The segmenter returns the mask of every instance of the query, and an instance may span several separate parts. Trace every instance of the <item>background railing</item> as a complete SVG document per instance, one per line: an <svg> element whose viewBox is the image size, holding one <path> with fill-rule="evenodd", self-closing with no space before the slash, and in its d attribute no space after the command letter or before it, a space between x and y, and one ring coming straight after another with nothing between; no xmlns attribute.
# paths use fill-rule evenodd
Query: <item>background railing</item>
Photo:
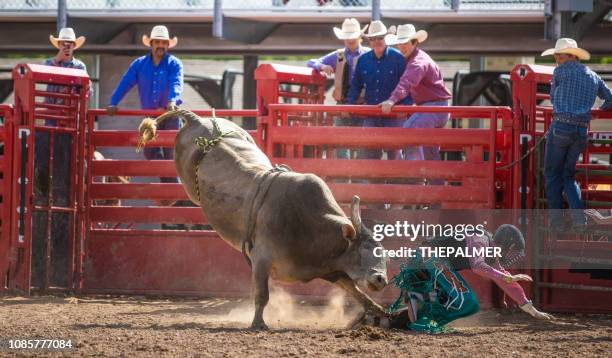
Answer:
<svg viewBox="0 0 612 358"><path fill-rule="evenodd" d="M484 11L495 10L534 11L544 11L544 0L498 0L494 1L472 0L402 0L398 1L383 1L380 9L399 9L409 11L454 10ZM68 10L125 10L148 9L174 9L197 10L212 10L214 1L210 0L67 0ZM283 9L290 10L302 9L306 10L321 9L342 9L346 8L366 10L372 6L372 0L224 0L223 9L234 10L267 9L279 10ZM24 11L57 10L58 0L2 0L0 4L0 9Z"/></svg>

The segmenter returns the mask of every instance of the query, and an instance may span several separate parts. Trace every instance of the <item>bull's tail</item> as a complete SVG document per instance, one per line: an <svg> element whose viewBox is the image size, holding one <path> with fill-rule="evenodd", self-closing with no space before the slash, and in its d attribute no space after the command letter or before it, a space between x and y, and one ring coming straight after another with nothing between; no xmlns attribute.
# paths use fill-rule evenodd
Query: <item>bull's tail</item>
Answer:
<svg viewBox="0 0 612 358"><path fill-rule="evenodd" d="M154 140L157 134L157 129L165 120L177 117L181 117L189 123L197 120L200 118L196 114L188 110L180 109L169 111L161 115L154 119L149 117L143 119L138 129L139 131L139 139L137 145L137 152L141 151L147 143ZM213 117L215 116L215 112L213 108Z"/></svg>

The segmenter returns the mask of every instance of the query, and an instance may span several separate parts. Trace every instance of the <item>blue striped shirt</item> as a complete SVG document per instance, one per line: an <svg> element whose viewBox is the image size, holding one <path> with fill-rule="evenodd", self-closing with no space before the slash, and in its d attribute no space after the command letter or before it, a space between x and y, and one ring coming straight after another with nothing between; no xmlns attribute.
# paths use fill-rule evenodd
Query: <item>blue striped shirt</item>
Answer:
<svg viewBox="0 0 612 358"><path fill-rule="evenodd" d="M569 61L555 68L551 84L551 90L550 95L554 114L582 121L589 121L591 118L591 109L595 102L597 96L604 100L604 104L600 108L605 110L612 109L612 92L606 85L600 76L583 64L577 61Z"/></svg>
<svg viewBox="0 0 612 358"><path fill-rule="evenodd" d="M178 106L182 103L180 96L183 90L183 65L179 59L167 53L166 53L158 65L156 67L151 54L140 57L133 61L126 72L123 76L111 97L110 104L116 106L133 86L137 84L141 106L142 109L153 109L166 108L168 102L175 102Z"/></svg>
<svg viewBox="0 0 612 358"><path fill-rule="evenodd" d="M87 71L86 66L83 62L73 57L70 61L66 61L56 62L55 58L48 58L43 65L50 66L67 68L80 69ZM72 94L76 94L78 90L76 86L69 86L53 84L49 84L47 87L47 92L66 93L72 92ZM65 101L61 98L51 97L45 97L45 103L56 104L63 105ZM90 91L92 90L90 87Z"/></svg>

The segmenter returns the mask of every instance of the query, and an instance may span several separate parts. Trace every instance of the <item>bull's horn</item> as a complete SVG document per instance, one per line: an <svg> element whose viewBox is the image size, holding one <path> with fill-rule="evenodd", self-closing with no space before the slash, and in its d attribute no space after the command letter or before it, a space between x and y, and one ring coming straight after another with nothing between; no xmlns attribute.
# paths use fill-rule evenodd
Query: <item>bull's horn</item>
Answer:
<svg viewBox="0 0 612 358"><path fill-rule="evenodd" d="M358 233L361 230L362 224L360 213L360 198L356 195L354 195L352 199L350 207L351 209L351 220L353 224Z"/></svg>

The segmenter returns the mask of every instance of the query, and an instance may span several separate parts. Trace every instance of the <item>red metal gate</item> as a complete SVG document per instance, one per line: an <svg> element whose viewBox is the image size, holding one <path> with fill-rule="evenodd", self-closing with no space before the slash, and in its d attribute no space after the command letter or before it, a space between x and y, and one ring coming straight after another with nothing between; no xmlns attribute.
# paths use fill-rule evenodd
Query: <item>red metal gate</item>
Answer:
<svg viewBox="0 0 612 358"><path fill-rule="evenodd" d="M15 94L13 177L11 207L17 210L12 220L11 245L11 261L9 275L9 288L28 293L32 287L43 290L56 288L66 290L73 287L74 263L74 246L76 236L77 206L78 193L82 191L78 178L82 178L81 149L77 145L85 118L89 89L89 78L86 71L30 64L19 64L13 70Z"/></svg>
<svg viewBox="0 0 612 358"><path fill-rule="evenodd" d="M10 206L12 190L11 189L13 148L12 136L13 118L13 107L10 105L0 105L0 117L2 121L0 125L0 144L1 148L0 163L0 261L0 292L8 288L8 279L10 247L10 226L12 211Z"/></svg>
<svg viewBox="0 0 612 358"><path fill-rule="evenodd" d="M521 177L521 166L514 168L513 207L518 208L524 204L526 208L539 210L535 216L540 220L533 225L535 242L531 251L538 268L554 267L554 269L535 270L534 275L534 289L536 298L545 309L588 312L612 311L610 300L612 296L612 278L609 273L612 244L609 240L610 232L605 226L585 234L567 235L558 238L547 231L545 188L543 180L543 170L545 141L526 159L526 173L532 174ZM554 66L518 65L512 71L514 106L514 117L520 126L520 132L513 142L518 145L523 137L527 141L525 149L532 148L546 133L552 120L552 106L545 101L550 99L549 92ZM577 180L580 185L587 208L612 209L612 193L609 186L612 182L612 171L610 165L590 164L591 154L603 154L612 155L610 123L612 119L612 112L593 110L589 131L589 144L582 156L582 163L577 164ZM521 198L521 178L526 186L525 196ZM518 146L514 158L518 158L522 155ZM588 265L594 268L589 270L575 269Z"/></svg>
<svg viewBox="0 0 612 358"><path fill-rule="evenodd" d="M86 189L84 199L84 233L82 243L81 262L77 265L80 276L78 290L85 293L121 293L142 294L247 296L250 289L250 271L241 254L219 239L214 231L201 229L207 223L200 207L193 206L169 206L169 202L189 200L180 183L145 182L146 178L177 177L173 160L157 160L109 158L97 161L93 155L94 151L112 148L123 148L134 151L138 138L136 127L132 130L99 130L94 128L95 117L106 116L106 110L89 110L86 158L87 168L85 175ZM177 130L158 131L158 137L149 146L173 147ZM220 117L256 117L256 110L217 110L216 115ZM154 111L119 111L116 118L135 116L141 118L162 114ZM100 181L103 176L131 176L130 183ZM183 226L182 230L160 229L159 224ZM212 111L195 111L199 115L210 116ZM112 206L108 204L107 200L120 200L120 204Z"/></svg>

